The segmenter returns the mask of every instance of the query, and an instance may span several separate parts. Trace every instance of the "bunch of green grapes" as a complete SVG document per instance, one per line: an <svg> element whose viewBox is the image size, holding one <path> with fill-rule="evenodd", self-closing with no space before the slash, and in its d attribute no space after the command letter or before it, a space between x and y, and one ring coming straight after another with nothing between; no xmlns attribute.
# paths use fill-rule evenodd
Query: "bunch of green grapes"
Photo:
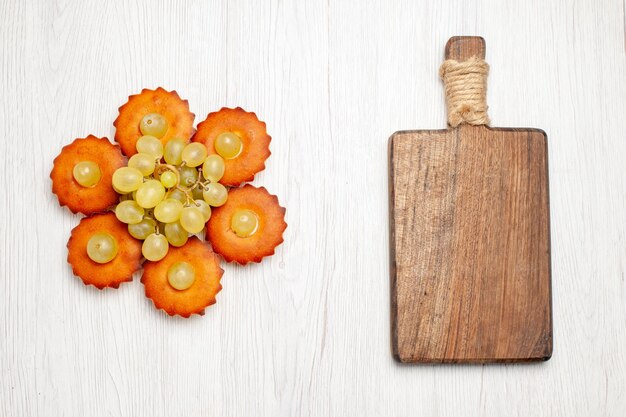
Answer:
<svg viewBox="0 0 626 417"><path fill-rule="evenodd" d="M143 136L137 141L136 148L138 153L131 157L127 166L117 169L112 178L113 187L121 196L115 212L117 218L128 225L128 232L137 239L143 240L142 251L145 258L151 261L157 261L166 256L170 244L178 248L187 242L189 235L201 232L211 215L211 207L219 207L227 201L228 190L218 182L223 176L225 168L224 159L219 155L209 155L205 145L200 143L187 143L179 139L170 139L164 147L159 139L164 132L156 114L146 115L150 122L140 124Z"/></svg>

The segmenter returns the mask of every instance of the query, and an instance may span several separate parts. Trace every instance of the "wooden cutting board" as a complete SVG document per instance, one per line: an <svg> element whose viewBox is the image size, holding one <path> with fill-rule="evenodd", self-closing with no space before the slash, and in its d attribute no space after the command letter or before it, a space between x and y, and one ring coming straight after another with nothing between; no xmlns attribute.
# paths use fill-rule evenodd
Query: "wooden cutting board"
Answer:
<svg viewBox="0 0 626 417"><path fill-rule="evenodd" d="M390 244L392 348L394 357L401 362L513 362L548 360L552 353L552 326L547 138L541 129L494 128L462 124L458 127L441 130L402 131L393 134L389 142L390 190ZM465 60L472 56L485 57L485 42L480 37L453 37L446 46L446 59Z"/></svg>

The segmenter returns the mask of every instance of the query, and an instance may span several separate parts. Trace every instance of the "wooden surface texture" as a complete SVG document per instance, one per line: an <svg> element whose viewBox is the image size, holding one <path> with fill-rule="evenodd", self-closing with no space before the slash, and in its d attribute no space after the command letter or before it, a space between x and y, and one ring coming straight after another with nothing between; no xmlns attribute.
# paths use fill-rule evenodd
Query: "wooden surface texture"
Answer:
<svg viewBox="0 0 626 417"><path fill-rule="evenodd" d="M496 0L251 1L102 0L0 0L0 156L0 214L0 416L231 416L423 416L440 417L519 416L626 416L626 66L623 0L500 1ZM390 341L387 141L393 131L446 127L443 89L437 73L447 38L459 34L484 36L488 44L490 117L494 126L536 126L548 132L549 158L554 336L554 356L538 364L405 366L393 360ZM223 106L241 106L265 119L272 141L267 167L255 182L278 196L287 210L285 242L272 259L246 268L226 264L222 290L205 316L175 320L154 309L138 279L113 292L84 287L66 264L66 241L79 218L58 207L48 178L54 156L71 140L91 133L112 138L117 109L131 93L158 86L177 90L200 120Z"/></svg>
<svg viewBox="0 0 626 417"><path fill-rule="evenodd" d="M390 148L391 259L392 337L394 355L402 362L510 362L545 360L552 355L552 342L548 184L547 179L547 147L545 134L538 130L489 129L485 126L464 126L439 132L429 131L400 132L391 137Z"/></svg>
<svg viewBox="0 0 626 417"><path fill-rule="evenodd" d="M390 189L390 248L392 348L395 357L402 362L522 362L550 359L552 352L549 210L547 138L543 131L536 129L493 129L483 125L462 125L442 131L417 131L396 133L389 139ZM457 37L450 38L445 47L446 58L462 62L472 57L485 58L485 41L481 37Z"/></svg>

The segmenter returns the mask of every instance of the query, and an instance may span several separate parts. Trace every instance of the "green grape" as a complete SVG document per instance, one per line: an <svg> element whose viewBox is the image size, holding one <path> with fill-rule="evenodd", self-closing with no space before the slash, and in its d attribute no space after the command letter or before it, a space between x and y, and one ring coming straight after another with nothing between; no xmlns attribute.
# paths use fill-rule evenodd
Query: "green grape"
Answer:
<svg viewBox="0 0 626 417"><path fill-rule="evenodd" d="M128 229L129 233L136 239L143 240L147 238L151 234L155 233L156 227L156 222L154 219L145 217L141 222L134 224L129 224Z"/></svg>
<svg viewBox="0 0 626 417"><path fill-rule="evenodd" d="M183 203L187 203L187 196L185 192L179 189L175 188L176 189L172 189L167 193L166 198L173 199L175 199Z"/></svg>
<svg viewBox="0 0 626 417"><path fill-rule="evenodd" d="M144 208L153 208L164 198L165 194L165 189L162 184L158 180L150 179L143 183L137 190L136 196L136 200L139 205Z"/></svg>
<svg viewBox="0 0 626 417"><path fill-rule="evenodd" d="M203 214L201 210L195 207L191 206L192 207L185 207L182 211L180 215L180 222L183 228L190 233L193 234L200 232L204 227L205 223Z"/></svg>
<svg viewBox="0 0 626 417"><path fill-rule="evenodd" d="M195 271L192 265L186 262L176 262L169 268L167 273L168 279L169 284L175 289L181 291L185 290L192 286L195 280Z"/></svg>
<svg viewBox="0 0 626 417"><path fill-rule="evenodd" d="M252 210L245 209L235 211L231 219L231 228L237 236L244 238L252 236L257 230L259 224L257 215Z"/></svg>
<svg viewBox="0 0 626 417"><path fill-rule="evenodd" d="M203 197L206 202L211 206L216 207L222 206L226 202L228 195L226 188L220 183L209 183L203 192Z"/></svg>
<svg viewBox="0 0 626 417"><path fill-rule="evenodd" d="M82 161L73 166L73 176L77 183L82 186L88 188L94 187L100 180L102 175L99 166L95 162L89 161Z"/></svg>
<svg viewBox="0 0 626 417"><path fill-rule="evenodd" d="M179 200L173 199L166 199L157 204L154 210L154 215L157 220L164 223L170 223L178 220L180 216L183 209L183 204Z"/></svg>
<svg viewBox="0 0 626 417"><path fill-rule="evenodd" d="M142 253L145 258L150 261L158 261L164 258L167 254L169 247L168 241L164 235L160 234L152 233L146 237L142 245Z"/></svg>
<svg viewBox="0 0 626 417"><path fill-rule="evenodd" d="M97 263L103 264L112 261L116 256L118 252L118 245L116 239L108 233L102 232L98 232L91 236L87 244L87 254L90 259Z"/></svg>
<svg viewBox="0 0 626 417"><path fill-rule="evenodd" d="M194 142L185 146L182 152L182 161L185 162L186 166L192 167L196 167L202 164L206 158L208 153L206 146L203 143Z"/></svg>
<svg viewBox="0 0 626 417"><path fill-rule="evenodd" d="M189 234L182 226L180 222L178 221L171 223L167 223L164 228L164 232L167 239L172 246L179 247L183 246L187 242Z"/></svg>
<svg viewBox="0 0 626 417"><path fill-rule="evenodd" d="M232 132L224 132L217 137L214 143L214 147L217 153L225 159L232 159L236 157L242 152L243 146L241 138L236 134Z"/></svg>
<svg viewBox="0 0 626 417"><path fill-rule="evenodd" d="M130 158L128 162L128 167L134 168L138 170L145 176L151 175L154 171L155 167L155 158L151 154L143 153L137 153Z"/></svg>
<svg viewBox="0 0 626 417"><path fill-rule="evenodd" d="M211 208L207 202L202 199L196 199L195 202L195 206L202 212L204 219L205 223L210 219L211 215Z"/></svg>
<svg viewBox="0 0 626 417"><path fill-rule="evenodd" d="M177 183L177 177L175 173L171 171L165 171L167 172L163 172L160 176L160 181L164 187L169 188L170 188L174 187Z"/></svg>
<svg viewBox="0 0 626 417"><path fill-rule="evenodd" d="M141 186L143 181L143 177L142 173L138 170L134 168L128 167L122 167L117 169L114 173L112 177L112 184L115 190L119 193L123 194L132 192L136 190Z"/></svg>
<svg viewBox="0 0 626 417"><path fill-rule="evenodd" d="M181 139L176 138L172 138L165 144L164 151L164 158L167 163L173 165L180 165L182 162L182 153L187 143Z"/></svg>
<svg viewBox="0 0 626 417"><path fill-rule="evenodd" d="M144 213L144 209L137 204L134 200L126 200L126 201L119 203L115 209L115 214L118 219L122 222L128 224L135 224L141 222L143 219Z"/></svg>
<svg viewBox="0 0 626 417"><path fill-rule="evenodd" d="M179 173L180 177L179 183L181 186L188 187L194 184L197 180L199 175L197 169L192 167L184 166L179 169Z"/></svg>
<svg viewBox="0 0 626 417"><path fill-rule="evenodd" d="M157 113L149 113L143 117L140 123L140 130L143 135L149 135L153 136L157 138L162 138L167 131L168 127L168 123L166 119L161 115Z"/></svg>
<svg viewBox="0 0 626 417"><path fill-rule="evenodd" d="M225 166L224 159L218 155L214 154L209 156L204 160L202 171L204 178L213 182L217 182L223 177L225 170Z"/></svg>
<svg viewBox="0 0 626 417"><path fill-rule="evenodd" d="M146 135L141 137L140 137L136 143L136 149L139 153L143 153L152 156L154 160L162 158L163 153L163 146L160 140L154 136Z"/></svg>

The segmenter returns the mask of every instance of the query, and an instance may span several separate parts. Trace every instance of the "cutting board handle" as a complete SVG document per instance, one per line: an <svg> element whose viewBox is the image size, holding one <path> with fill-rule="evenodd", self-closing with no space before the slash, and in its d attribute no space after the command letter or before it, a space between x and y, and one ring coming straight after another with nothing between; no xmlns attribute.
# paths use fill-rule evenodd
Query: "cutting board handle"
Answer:
<svg viewBox="0 0 626 417"><path fill-rule="evenodd" d="M485 40L478 36L456 36L449 39L445 48L446 61L441 65L439 73L444 83L448 118L448 125L453 128L466 124L472 126L488 126L490 122L487 112L488 108L486 101L487 77L489 67L484 60L485 56Z"/></svg>
<svg viewBox="0 0 626 417"><path fill-rule="evenodd" d="M464 61L474 56L481 59L485 59L485 49L486 51L485 41L482 37L476 36L454 36L449 39L445 48L445 59L452 59L458 61Z"/></svg>

